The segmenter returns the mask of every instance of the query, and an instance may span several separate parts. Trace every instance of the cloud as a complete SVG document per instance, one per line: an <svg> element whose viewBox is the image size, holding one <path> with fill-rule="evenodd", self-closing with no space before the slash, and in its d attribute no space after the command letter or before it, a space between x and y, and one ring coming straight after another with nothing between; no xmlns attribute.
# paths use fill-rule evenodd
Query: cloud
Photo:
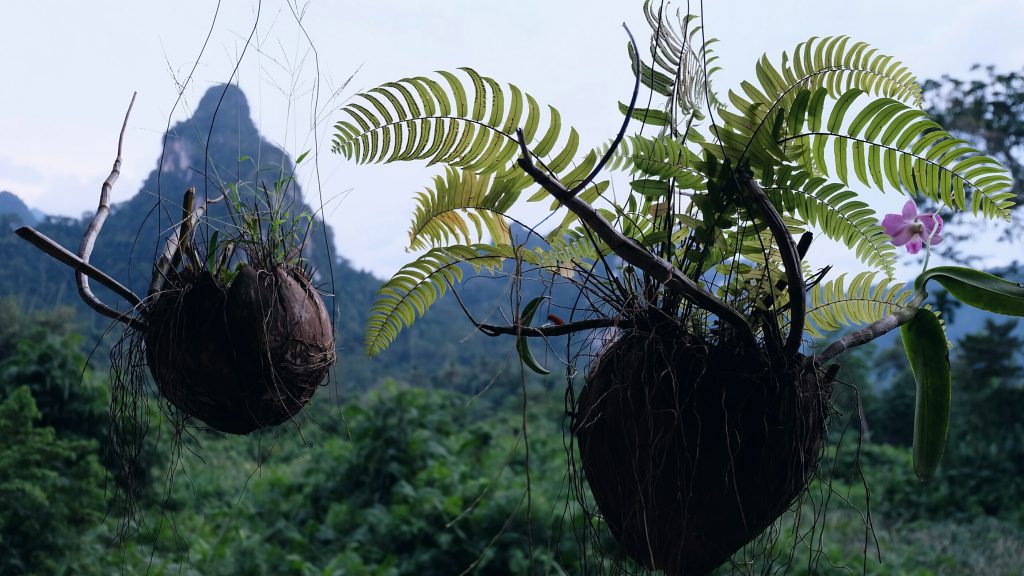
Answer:
<svg viewBox="0 0 1024 576"><path fill-rule="evenodd" d="M4 156L0 156L0 177L9 180L23 182L27 184L39 184L43 179L43 174L39 171L32 167L18 162L12 158Z"/></svg>
<svg viewBox="0 0 1024 576"><path fill-rule="evenodd" d="M0 156L0 190L10 191L15 194L31 207L41 210L44 214L77 217L87 212L95 210L101 185L106 176L94 173L82 174L74 172L47 170L7 157ZM128 199L138 191L141 185L141 177L135 174L123 174L112 194L112 202Z"/></svg>

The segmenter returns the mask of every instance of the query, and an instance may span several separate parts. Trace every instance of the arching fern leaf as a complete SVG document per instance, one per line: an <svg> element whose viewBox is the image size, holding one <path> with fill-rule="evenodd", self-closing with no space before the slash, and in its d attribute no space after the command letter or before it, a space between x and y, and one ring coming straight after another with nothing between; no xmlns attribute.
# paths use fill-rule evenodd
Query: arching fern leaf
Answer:
<svg viewBox="0 0 1024 576"><path fill-rule="evenodd" d="M562 138L561 114L552 106L544 118L537 100L511 84L505 90L496 81L469 68L461 68L471 87L470 93L461 75L441 70L442 80L420 76L387 83L359 95L341 110L349 118L336 123L332 151L362 163L382 163L400 161L425 160L431 164L442 163L480 173L491 173L509 169L519 152L515 131L522 126L526 140L537 160L554 173L563 175L578 150L580 136L571 127L560 148L556 146Z"/></svg>
<svg viewBox="0 0 1024 576"><path fill-rule="evenodd" d="M783 95L797 87L807 89L825 88L834 99L853 88L879 96L898 99L919 108L923 101L922 90L911 71L903 64L891 56L882 54L864 42L852 42L848 36L831 36L822 38L813 37L797 46L791 59L784 51L781 66L776 69L764 55L755 66L756 76L761 86L760 90L754 91L744 85L744 91L751 100L766 103L780 101ZM757 95L763 95L764 99L757 99Z"/></svg>
<svg viewBox="0 0 1024 576"><path fill-rule="evenodd" d="M421 317L432 304L446 292L449 284L454 285L462 281L464 271L459 265L468 264L476 273L482 270L497 271L506 258L519 257L528 262L537 263L539 259L536 253L525 250L518 250L508 245L497 245L473 244L433 248L403 267L379 289L371 309L365 332L365 343L368 354L372 357L385 350L403 329L413 324L417 317Z"/></svg>
<svg viewBox="0 0 1024 576"><path fill-rule="evenodd" d="M758 85L746 81L741 84L741 93L730 91L729 100L734 109L720 111L726 125L716 133L734 164L741 164L750 157L755 169L771 165L773 160L783 160L782 150L774 143L787 121L787 110L806 108L812 95L822 98L841 99L842 95L856 89L875 96L901 100L918 108L922 103L922 91L913 74L901 63L862 42L852 42L845 36L819 38L815 37L797 46L791 58L783 52L781 67L774 67L765 54L754 66ZM709 146L713 154L718 152Z"/></svg>
<svg viewBox="0 0 1024 576"><path fill-rule="evenodd" d="M847 114L865 93L855 88L841 95L830 110L826 110L827 88L819 88L813 91L800 91L790 110L779 109L768 130L763 129L754 115L741 115L722 111L727 127L717 132L734 163L745 157L759 176L767 181L781 165L795 162L804 169L819 174L833 174L844 184L851 183L851 172L861 184L884 191L887 186L913 196L922 195L955 209L979 212L990 218L1008 218L1013 198L1011 178L997 161L983 155L968 143L949 134L923 112L891 98L872 99L848 121ZM705 146L713 154L720 154L715 146Z"/></svg>
<svg viewBox="0 0 1024 576"><path fill-rule="evenodd" d="M957 209L965 210L969 207L974 214L982 213L987 217L1008 219L1013 197L1012 182L1006 170L995 160L983 155L966 141L954 137L922 112L893 99L885 98L871 100L847 123L846 114L864 93L858 89L849 90L839 98L827 117L824 110L824 88L820 88L797 104L789 113L788 134L777 142L797 144L788 154L806 160L810 155L812 167L826 174L830 173L827 152L832 152L835 176L844 183L849 183L852 160L852 172L863 185L884 191L886 185L913 196L922 195Z"/></svg>
<svg viewBox="0 0 1024 576"><path fill-rule="evenodd" d="M683 144L666 135L653 137L631 136L623 139L606 165L606 169L625 172L631 175L642 175L646 177L654 177L666 180L674 179L676 187L685 190L703 190L707 188L706 176L696 167L702 162L701 158ZM602 155L609 149L610 141L599 149Z"/></svg>
<svg viewBox="0 0 1024 576"><path fill-rule="evenodd" d="M489 174L480 175L471 171L448 168L444 176L435 177L434 186L416 195L417 203L409 233L409 251L452 244L469 244L483 240L485 230L495 244L511 244L511 239L506 215L508 210L518 199L522 190L532 183L531 178L520 170L493 175Z"/></svg>
<svg viewBox="0 0 1024 576"><path fill-rule="evenodd" d="M912 297L912 290L904 290L904 284L894 282L890 279L884 277L876 283L879 274L873 272L865 272L855 275L847 288L845 284L846 274L841 275L811 291L807 314L806 331L812 337L820 338L826 333L854 324L867 324L877 321L894 310L906 307Z"/></svg>
<svg viewBox="0 0 1024 576"><path fill-rule="evenodd" d="M825 178L812 176L805 171L793 171L787 167L777 173L774 181L763 189L782 212L797 215L809 225L818 227L829 238L841 242L854 251L858 259L868 265L885 271L886 275L891 275L894 269L896 252L891 240L880 225L875 212L865 202L858 200L858 195L841 184L828 182Z"/></svg>

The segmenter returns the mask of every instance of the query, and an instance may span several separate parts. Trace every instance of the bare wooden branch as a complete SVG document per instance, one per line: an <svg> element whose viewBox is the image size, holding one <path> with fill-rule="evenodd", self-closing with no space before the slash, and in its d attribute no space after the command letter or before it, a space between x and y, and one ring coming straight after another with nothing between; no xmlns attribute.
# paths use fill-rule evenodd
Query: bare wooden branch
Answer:
<svg viewBox="0 0 1024 576"><path fill-rule="evenodd" d="M134 306L140 305L141 301L137 295L105 273L96 268L45 235L31 227L23 227L16 230L16 234L46 254L60 262L93 279L125 299Z"/></svg>
<svg viewBox="0 0 1024 576"><path fill-rule="evenodd" d="M123 140L129 118L137 93L134 93L125 116L119 135L117 153L111 172L101 186L99 204L95 215L87 228L80 245L78 255L83 263L88 264L99 233L109 213L109 200L110 192L120 173L122 157ZM81 271L76 271L76 282L80 296L88 305L101 314L130 325L126 315L108 306L100 301L92 291L89 285L89 276Z"/></svg>
<svg viewBox="0 0 1024 576"><path fill-rule="evenodd" d="M571 334L578 332L596 329L613 327L627 329L635 325L631 321L614 318L598 318L538 327L530 327L518 325L494 325L478 323L470 317L477 329L489 336L509 335L546 338Z"/></svg>
<svg viewBox="0 0 1024 576"><path fill-rule="evenodd" d="M868 343L878 338L913 319L926 297L925 293L918 293L906 306L898 309L875 322L863 328L845 335L825 348L822 352L814 356L813 360L820 364L828 361L851 348Z"/></svg>
<svg viewBox="0 0 1024 576"><path fill-rule="evenodd" d="M182 206L182 217L180 231L178 236L179 244L179 252L182 258L187 260L186 264L190 264L194 267L198 267L199 260L192 246L192 235L198 220L198 216L195 216L195 195L196 191L194 187L188 187L184 194Z"/></svg>
<svg viewBox="0 0 1024 576"><path fill-rule="evenodd" d="M790 327L783 349L787 357L795 355L799 350L802 342L806 309L805 285L802 273L800 253L781 216L771 203L761 187L754 180L750 174L744 171L738 171L737 176L744 193L758 206L773 237L778 245L781 258L786 271L790 311Z"/></svg>
<svg viewBox="0 0 1024 576"><path fill-rule="evenodd" d="M92 291L89 285L90 277L127 300L135 308L141 303L141 299L127 288L89 263L96 239L109 213L109 198L110 192L120 173L120 169L124 135L129 117L136 97L134 92L119 134L117 154L112 170L101 186L99 205L97 211L85 232L77 255L73 254L45 235L30 227L24 227L17 230L17 235L45 253L76 271L76 282L80 296L86 304L101 314L137 329L145 329L145 324L128 312L122 313L101 302Z"/></svg>
<svg viewBox="0 0 1024 576"><path fill-rule="evenodd" d="M566 335L578 332L609 327L629 328L634 324L630 321L617 318L599 318L541 327L530 327L519 324L497 325L485 324L477 321L462 300L454 286L446 279L448 286L464 314L477 329L488 336L494 337L502 335L508 335L545 338Z"/></svg>
<svg viewBox="0 0 1024 576"><path fill-rule="evenodd" d="M588 226L608 245L609 249L626 262L641 270L650 277L678 293L683 297L717 316L736 330L739 336L751 344L756 344L756 338L748 322L740 313L689 278L667 261L653 254L633 239L626 236L617 230L590 205L576 196L554 177L539 169L533 164L522 130L518 129L517 134L522 154L518 161L519 166L564 206L579 217L582 222Z"/></svg>

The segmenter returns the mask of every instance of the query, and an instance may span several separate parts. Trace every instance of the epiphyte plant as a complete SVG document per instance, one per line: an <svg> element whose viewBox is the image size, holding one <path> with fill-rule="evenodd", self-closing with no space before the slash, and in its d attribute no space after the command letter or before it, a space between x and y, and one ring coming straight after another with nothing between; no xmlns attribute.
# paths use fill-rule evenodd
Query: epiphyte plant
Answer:
<svg viewBox="0 0 1024 576"><path fill-rule="evenodd" d="M333 150L361 164L418 160L446 167L417 198L409 249L424 251L380 288L365 331L368 354L378 354L464 276L462 265L495 272L508 260L568 280L583 295L566 320L533 326L533 316L546 299L532 298L505 326L473 322L483 333L514 335L525 366L544 373L528 341L602 329L604 338L571 411L571 427L587 482L605 522L628 556L647 567L673 574L710 573L758 535L806 491L824 444L837 356L899 327L919 390L914 439L914 470L927 479L940 463L950 412L950 369L943 325L926 304L928 282L934 280L965 304L1004 314L1024 316L1024 287L976 270L946 266L925 269L910 288L894 280L898 244L913 253L940 241L941 210L1007 220L1012 206L1011 180L1000 164L944 129L921 110L921 89L910 70L893 57L845 36L811 38L774 63L765 55L755 63L755 75L721 101L710 88L716 58L697 17L645 2L643 9L652 33L647 50L629 42L628 53L636 84L619 133L605 145L582 151L578 134L554 107L543 108L530 94L469 69L401 79L364 92L341 110ZM512 239L512 211L522 202L549 201L551 210L566 209L564 216L533 248ZM813 270L803 261L815 232L835 240L851 251L866 269L857 275L828 278L830 267ZM892 191L939 205L935 213L919 216L913 204L882 221L856 189ZM805 339L854 325L859 327L819 350L808 346ZM609 193L612 172L629 178L627 193ZM651 107L636 106L641 86L650 94Z"/></svg>

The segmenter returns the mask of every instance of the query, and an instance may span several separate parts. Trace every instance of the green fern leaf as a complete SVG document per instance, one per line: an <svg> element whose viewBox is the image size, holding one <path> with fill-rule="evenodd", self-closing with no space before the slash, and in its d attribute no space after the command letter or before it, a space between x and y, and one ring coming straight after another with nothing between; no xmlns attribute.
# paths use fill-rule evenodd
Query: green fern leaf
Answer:
<svg viewBox="0 0 1024 576"><path fill-rule="evenodd" d="M517 254L512 246L499 247L477 244L473 245L456 245L431 249L412 262L404 266L378 290L365 328L365 343L368 354L372 357L385 350L403 329L412 325L417 318L423 316L427 309L447 291L448 286L461 282L463 275L462 264L469 264L477 273L484 269L494 272L500 267L505 258Z"/></svg>
<svg viewBox="0 0 1024 576"><path fill-rule="evenodd" d="M468 68L461 68L461 74L440 70L441 80L421 76L386 83L356 96L356 100L341 109L348 119L337 122L331 150L360 163L387 163L401 161L426 160L428 164L443 163L480 173L493 173L511 170L519 152L515 131L523 126L525 137L539 164L560 176L570 164L579 146L579 136L573 128L563 136L561 115L551 106L545 120L536 100L512 84L503 89L499 83ZM546 124L547 128L541 137L537 137L540 128Z"/></svg>
<svg viewBox="0 0 1024 576"><path fill-rule="evenodd" d="M574 267L589 268L591 264L601 257L612 253L606 244L591 234L587 234L582 227L565 228L557 237L548 236L549 247L541 251L536 251L539 257L538 265L551 272L565 276L569 276Z"/></svg>
<svg viewBox="0 0 1024 576"><path fill-rule="evenodd" d="M863 185L884 190L886 184L912 196L922 195L955 209L982 213L987 217L1008 219L1013 203L1012 182L1008 173L997 161L983 155L966 141L954 137L923 113L895 100L884 98L870 102L848 122L846 114L864 93L858 89L843 94L832 109L823 125L824 112L816 102L823 102L824 88L819 88L808 99L816 104L807 107L806 129L782 138L780 144L797 144L788 153L790 160L804 161L806 147L811 151L813 170L825 174L831 173L825 156L831 142L834 155L835 176L845 183L849 182L848 163L852 155L853 174ZM803 126L800 117L791 126Z"/></svg>
<svg viewBox="0 0 1024 576"><path fill-rule="evenodd" d="M911 71L904 65L890 56L881 54L864 42L853 42L845 35L820 38L814 37L796 47L791 60L784 52L781 69L770 71L782 75L786 88L802 84L807 88L825 87L834 98L854 88L879 96L898 99L919 107L923 101L922 90ZM761 60L759 66L771 68L766 58Z"/></svg>
<svg viewBox="0 0 1024 576"><path fill-rule="evenodd" d="M738 113L727 118L717 138L729 145L727 153L737 165L748 159L756 166L770 164L771 159L762 156L766 152L776 159L781 160L773 146L763 138L778 120L778 113L797 111L796 117L789 117L790 133L801 129L796 124L803 116L805 108L811 121L810 131L819 131L820 107L826 95L838 101L838 108L845 110L853 98L849 93L856 90L882 98L901 100L919 108L922 102L922 89L908 68L888 55L883 55L863 42L853 42L846 36L820 38L814 37L796 47L791 58L784 51L780 67L774 66L765 55L755 64L755 73L759 86L746 82L741 83L742 94L730 92L729 99ZM817 101L800 95L806 90L820 94Z"/></svg>
<svg viewBox="0 0 1024 576"><path fill-rule="evenodd" d="M511 240L506 213L519 198L521 191L533 183L532 179L519 169L496 175L486 174L480 175L471 171L448 168L445 175L435 177L433 187L417 194L416 199L417 203L409 233L409 250L417 250L451 244L469 244L482 241L486 232L495 244L510 244Z"/></svg>
<svg viewBox="0 0 1024 576"><path fill-rule="evenodd" d="M808 224L817 227L829 238L841 242L854 251L858 259L868 265L884 270L890 276L894 270L896 251L889 237L881 226L875 212L865 203L857 199L858 195L841 184L828 182L825 178L813 176L806 172L785 167L776 176L775 180L763 189L783 214L797 215Z"/></svg>
<svg viewBox="0 0 1024 576"><path fill-rule="evenodd" d="M863 272L854 276L847 289L845 284L846 274L841 275L811 291L807 314L806 331L811 337L820 338L826 333L857 324L867 324L877 321L894 310L905 308L912 298L912 291L904 289L904 283L896 283L888 278L883 278L876 283L878 274L874 272Z"/></svg>

